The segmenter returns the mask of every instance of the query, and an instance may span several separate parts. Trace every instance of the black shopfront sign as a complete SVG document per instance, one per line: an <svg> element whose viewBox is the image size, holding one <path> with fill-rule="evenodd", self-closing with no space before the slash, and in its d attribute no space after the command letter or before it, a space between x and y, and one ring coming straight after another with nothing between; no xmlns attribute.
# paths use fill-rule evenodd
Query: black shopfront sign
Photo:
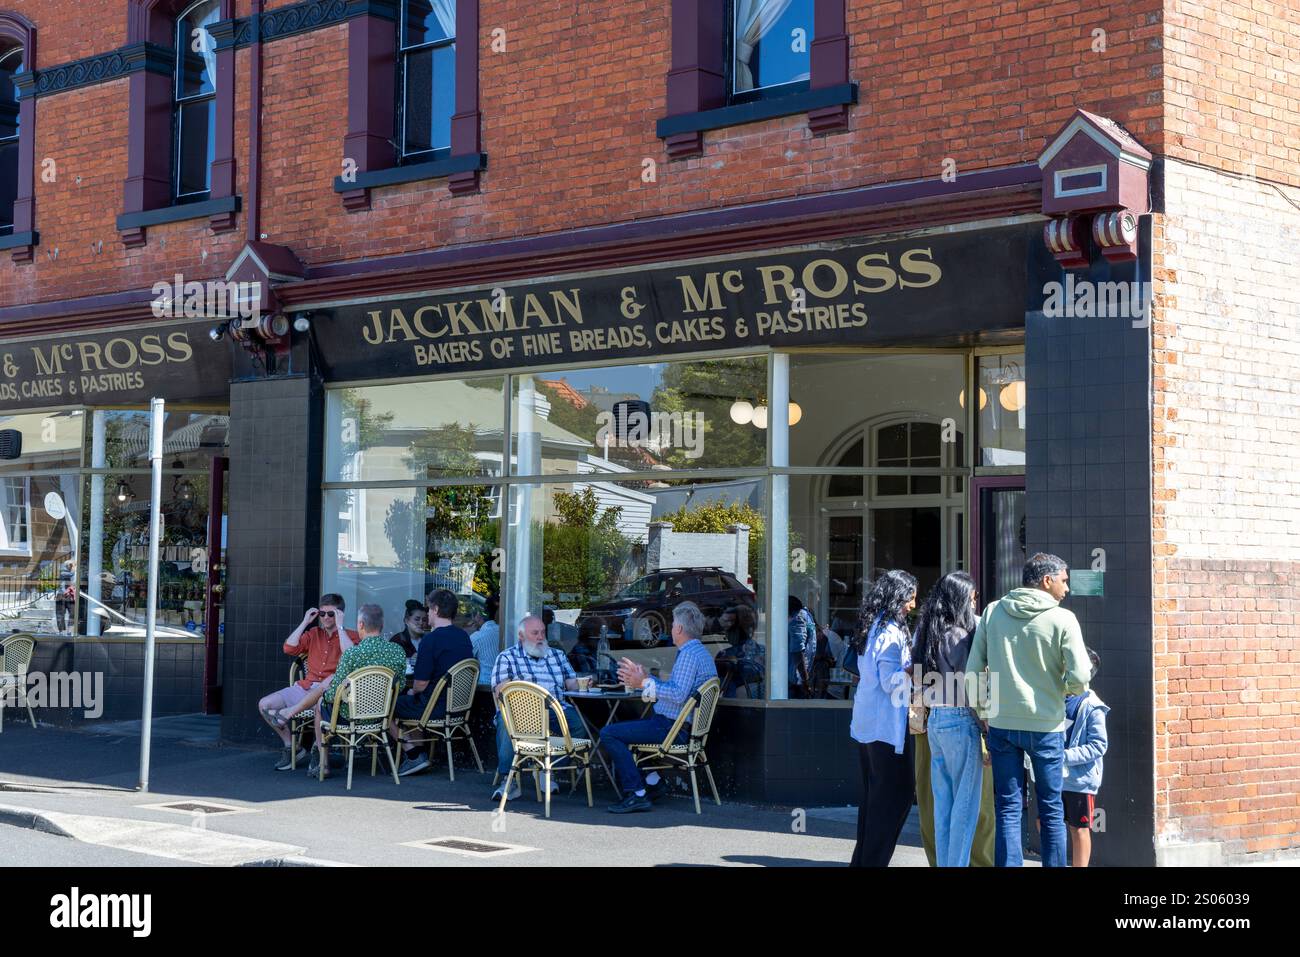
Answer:
<svg viewBox="0 0 1300 957"><path fill-rule="evenodd" d="M201 323L174 323L126 330L26 340L0 340L0 411L82 405L92 406L139 405L156 396L174 402L227 401L232 360L226 342L213 343L208 334L208 326Z"/></svg>
<svg viewBox="0 0 1300 957"><path fill-rule="evenodd" d="M584 278L500 285L464 292L397 299L338 307L315 316L314 329L328 380L349 381L620 360L749 348L843 345L891 346L985 342L1023 330L1027 289L1040 287L1039 226L1020 225L898 240L629 271Z"/></svg>

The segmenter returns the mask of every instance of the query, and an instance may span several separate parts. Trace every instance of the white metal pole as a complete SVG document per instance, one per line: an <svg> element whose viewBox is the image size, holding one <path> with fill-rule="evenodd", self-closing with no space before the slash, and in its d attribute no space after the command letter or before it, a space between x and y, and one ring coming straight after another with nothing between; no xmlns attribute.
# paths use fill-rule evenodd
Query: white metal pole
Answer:
<svg viewBox="0 0 1300 957"><path fill-rule="evenodd" d="M789 696L789 683L793 676L789 672L788 635L789 553L789 475L775 473L771 478L769 510L768 548L769 564L768 609L771 686L769 690L769 700L786 700ZM788 354L774 353L772 359L768 407L769 447L773 469L789 467L789 389L790 359Z"/></svg>
<svg viewBox="0 0 1300 957"><path fill-rule="evenodd" d="M91 479L89 518L90 522L86 590L92 600L91 605L87 612L87 635L100 636L102 627L102 617L94 613L102 600L103 584L103 547L105 512L104 502L105 478L104 474L95 474ZM92 414L92 467L99 470L107 466L106 448L106 413L101 410Z"/></svg>
<svg viewBox="0 0 1300 957"><path fill-rule="evenodd" d="M148 571L148 600L144 667L140 778L138 790L148 793L151 737L152 702L155 656L155 634L159 570L159 550L162 533L162 519L161 504L164 404L162 399L154 398L151 403L150 458L152 479Z"/></svg>

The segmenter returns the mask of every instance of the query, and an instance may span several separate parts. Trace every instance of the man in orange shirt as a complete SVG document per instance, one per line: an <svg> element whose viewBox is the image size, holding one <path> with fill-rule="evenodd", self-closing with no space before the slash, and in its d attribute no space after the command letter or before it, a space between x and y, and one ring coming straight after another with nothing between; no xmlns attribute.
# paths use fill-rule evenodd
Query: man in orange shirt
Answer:
<svg viewBox="0 0 1300 957"><path fill-rule="evenodd" d="M307 653L307 672L303 680L265 697L259 703L259 711L263 718L282 740L285 749L275 770L290 770L294 764L293 743L289 731L289 721L294 715L314 707L324 693L337 668L342 653L359 641L357 633L343 627L344 599L340 595L331 593L321 596L318 608L308 608L301 623L284 642L284 654L295 656ZM305 749L300 748L295 760L304 762L308 756Z"/></svg>

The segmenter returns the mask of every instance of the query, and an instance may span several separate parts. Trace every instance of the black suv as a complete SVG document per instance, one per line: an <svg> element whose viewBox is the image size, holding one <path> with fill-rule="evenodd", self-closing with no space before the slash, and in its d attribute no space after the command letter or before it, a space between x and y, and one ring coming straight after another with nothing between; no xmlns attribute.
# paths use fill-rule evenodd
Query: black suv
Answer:
<svg viewBox="0 0 1300 957"><path fill-rule="evenodd" d="M650 648L671 644L671 625L673 609L682 601L691 601L699 606L706 619L706 634L718 630L717 619L730 607L743 604L756 611L755 594L732 574L717 567L663 568L637 579L610 598L584 607L576 622L580 641L594 646L603 625L607 626L611 648Z"/></svg>

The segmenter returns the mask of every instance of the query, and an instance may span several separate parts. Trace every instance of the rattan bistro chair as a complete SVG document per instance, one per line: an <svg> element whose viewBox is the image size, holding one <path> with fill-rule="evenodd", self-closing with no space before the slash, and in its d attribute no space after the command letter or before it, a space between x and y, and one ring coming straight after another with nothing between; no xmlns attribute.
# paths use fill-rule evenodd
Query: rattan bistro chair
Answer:
<svg viewBox="0 0 1300 957"><path fill-rule="evenodd" d="M500 713L514 750L514 758L503 790L500 811L504 812L514 777L530 770L534 773L536 789L538 776L545 775L541 788L545 801L545 816L549 819L552 772L556 770L568 770L574 774L573 787L576 788L578 773L585 777L588 806L594 806L590 768L592 741L588 738L572 738L561 704L543 688L534 683L516 680L507 682L501 688L499 699ZM561 733L551 736L548 717L554 714ZM571 762L568 766L556 768L558 760L567 758Z"/></svg>
<svg viewBox="0 0 1300 957"><path fill-rule="evenodd" d="M371 749L371 776L376 775L379 746L383 747L388 758L394 782L400 784L395 761L387 731L395 704L393 672L381 666L372 666L356 670L348 676L334 698L332 710L327 720L322 712L320 749L327 749L331 738L338 738L346 749L348 762L347 789L351 788L355 751L369 742ZM340 720L340 709L346 698L350 717ZM320 780L324 779L326 760L320 760Z"/></svg>
<svg viewBox="0 0 1300 957"><path fill-rule="evenodd" d="M454 767L453 744L458 739L466 740L469 744L480 775L485 772L469 724L469 716L473 705L480 666L477 658L467 658L453 665L435 686L421 717L417 719L398 719L399 730L413 732L407 740L416 743L429 745L429 755L432 760L434 746L441 740L445 743L447 753L449 780L454 782ZM439 699L445 696L446 702L443 717L436 718L432 716Z"/></svg>
<svg viewBox="0 0 1300 957"><path fill-rule="evenodd" d="M290 719L289 728L291 747L291 770L296 770L296 754L301 747L306 731L314 725L315 710L308 709L295 715ZM307 655L304 653L297 656L290 665L289 678L289 686L293 685L303 678L306 672Z"/></svg>
<svg viewBox="0 0 1300 957"><path fill-rule="evenodd" d="M34 653L35 642L33 637L25 632L9 636L0 642L0 732L3 732L3 712L6 698L13 692L17 705L26 708L33 728L36 728L34 714L27 696L27 672Z"/></svg>
<svg viewBox="0 0 1300 957"><path fill-rule="evenodd" d="M634 744L630 745L636 765L643 771L689 770L697 815L702 813L698 790L696 769L701 767L705 771L715 803L720 806L720 800L704 749L721 693L719 679L712 678L702 684L689 698L662 742L655 744ZM687 719L693 712L694 716L686 744L675 743Z"/></svg>

